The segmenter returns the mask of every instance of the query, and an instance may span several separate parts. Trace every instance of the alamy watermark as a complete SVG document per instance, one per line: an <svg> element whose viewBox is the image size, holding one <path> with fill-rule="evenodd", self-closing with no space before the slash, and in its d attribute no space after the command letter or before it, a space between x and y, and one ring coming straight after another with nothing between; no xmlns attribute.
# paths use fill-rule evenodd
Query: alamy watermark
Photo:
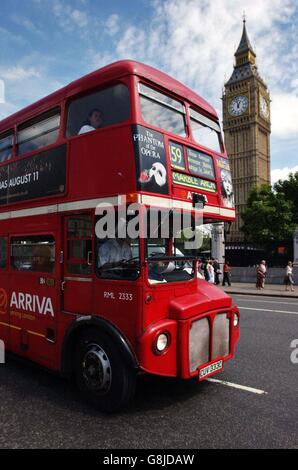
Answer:
<svg viewBox="0 0 298 470"><path fill-rule="evenodd" d="M3 80L1 78L0 81L0 104L4 104L5 102L5 84Z"/></svg>
<svg viewBox="0 0 298 470"><path fill-rule="evenodd" d="M5 362L5 344L3 340L0 340L0 364L4 364Z"/></svg>
<svg viewBox="0 0 298 470"><path fill-rule="evenodd" d="M186 249L197 249L201 247L203 242L203 233L197 228L203 225L203 203L195 203L191 210L185 210L182 208L161 208L147 207L137 202L127 204L126 195L118 196L118 204L116 205L107 200L100 203L96 208L96 214L98 218L95 228L95 232L98 239L116 238L129 239L145 238L154 239L161 239L178 238L182 240Z"/></svg>
<svg viewBox="0 0 298 470"><path fill-rule="evenodd" d="M293 339L290 346L293 350L290 357L292 364L298 364L298 339Z"/></svg>

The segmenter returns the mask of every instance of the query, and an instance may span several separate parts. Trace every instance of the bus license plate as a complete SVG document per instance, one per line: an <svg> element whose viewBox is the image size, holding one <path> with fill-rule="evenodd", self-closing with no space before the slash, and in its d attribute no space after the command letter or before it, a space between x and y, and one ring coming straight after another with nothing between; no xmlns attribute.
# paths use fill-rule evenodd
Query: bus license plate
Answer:
<svg viewBox="0 0 298 470"><path fill-rule="evenodd" d="M218 371L222 369L223 367L223 361L222 360L215 362L199 370L199 380L203 380L204 379L216 371Z"/></svg>

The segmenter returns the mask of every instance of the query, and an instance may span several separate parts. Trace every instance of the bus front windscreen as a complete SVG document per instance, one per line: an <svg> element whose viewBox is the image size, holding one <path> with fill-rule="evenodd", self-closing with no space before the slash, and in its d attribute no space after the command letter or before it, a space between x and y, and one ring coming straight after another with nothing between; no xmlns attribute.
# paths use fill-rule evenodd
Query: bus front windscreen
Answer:
<svg viewBox="0 0 298 470"><path fill-rule="evenodd" d="M141 110L143 119L149 124L153 125L177 135L185 137L186 136L185 115L185 107L181 102L174 99L169 96L141 83L139 83L139 89Z"/></svg>
<svg viewBox="0 0 298 470"><path fill-rule="evenodd" d="M151 210L147 217L147 236L145 240L145 258L148 264L148 279L151 284L188 281L195 277L196 267L196 258L195 239L193 235L195 232L194 224L191 215L187 220L180 212Z"/></svg>

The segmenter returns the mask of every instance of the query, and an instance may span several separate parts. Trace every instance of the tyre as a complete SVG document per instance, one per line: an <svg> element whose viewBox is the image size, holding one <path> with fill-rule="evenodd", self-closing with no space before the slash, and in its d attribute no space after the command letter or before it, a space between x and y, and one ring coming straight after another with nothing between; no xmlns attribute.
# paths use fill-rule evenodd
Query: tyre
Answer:
<svg viewBox="0 0 298 470"><path fill-rule="evenodd" d="M95 329L88 329L82 333L77 344L75 358L75 372L77 385L87 400L102 411L110 413L121 410L130 402L134 395L136 380L136 371L126 365L119 349L113 340L105 333L99 332Z"/></svg>

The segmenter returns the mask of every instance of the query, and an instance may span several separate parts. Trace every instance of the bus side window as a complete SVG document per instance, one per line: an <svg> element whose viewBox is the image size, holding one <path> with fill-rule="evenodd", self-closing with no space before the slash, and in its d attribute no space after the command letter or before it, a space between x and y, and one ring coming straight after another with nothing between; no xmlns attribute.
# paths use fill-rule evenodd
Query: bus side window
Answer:
<svg viewBox="0 0 298 470"><path fill-rule="evenodd" d="M218 123L212 120L195 110L190 107L190 118L193 138L199 144L218 152L222 152L221 132L220 127Z"/></svg>
<svg viewBox="0 0 298 470"><path fill-rule="evenodd" d="M7 265L7 239L4 237L0 237L0 269L5 269Z"/></svg>
<svg viewBox="0 0 298 470"><path fill-rule="evenodd" d="M38 149L55 143L58 137L60 124L60 111L56 109L19 126L17 135L18 151L19 155L36 150Z"/></svg>
<svg viewBox="0 0 298 470"><path fill-rule="evenodd" d="M12 157L13 143L13 135L12 131L8 132L0 135L0 163L4 162L8 160Z"/></svg>
<svg viewBox="0 0 298 470"><path fill-rule="evenodd" d="M53 236L49 235L42 235L36 236L13 237L11 240L11 265L13 269L18 271L39 272L52 273L54 269L55 259L55 241Z"/></svg>
<svg viewBox="0 0 298 470"><path fill-rule="evenodd" d="M83 274L88 275L92 274L91 257L92 259L92 217L88 215L75 216L69 217L67 221L67 269L68 273L73 274L81 275Z"/></svg>
<svg viewBox="0 0 298 470"><path fill-rule="evenodd" d="M101 128L126 121L130 115L130 98L129 91L126 85L120 83L111 87L90 93L71 102L68 109L68 118L66 134L69 137L95 130Z"/></svg>

